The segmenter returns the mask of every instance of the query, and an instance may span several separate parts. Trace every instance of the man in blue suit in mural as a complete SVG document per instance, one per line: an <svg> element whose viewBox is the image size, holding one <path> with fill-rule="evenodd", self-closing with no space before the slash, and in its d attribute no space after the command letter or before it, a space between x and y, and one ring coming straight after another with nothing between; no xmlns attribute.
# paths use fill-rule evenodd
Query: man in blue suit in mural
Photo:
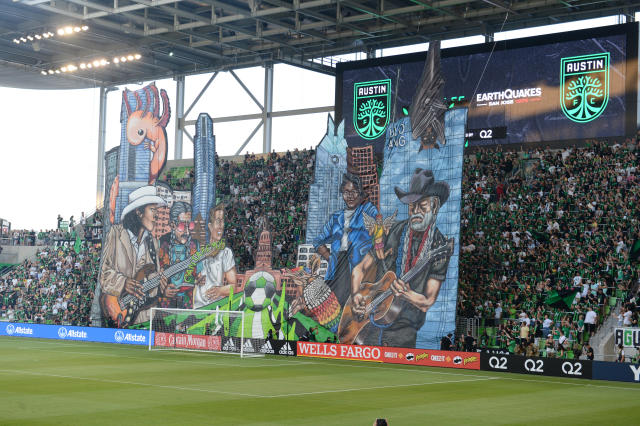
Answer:
<svg viewBox="0 0 640 426"><path fill-rule="evenodd" d="M322 231L313 243L317 253L328 261L328 268L325 278L326 282L336 296L342 308L351 294L351 273L354 267L361 262L364 257L372 248L372 239L364 224L363 212L375 218L379 211L371 202L366 201L367 195L364 191L361 179L356 175L348 172L344 174L340 189L346 205L345 209L334 213L324 226ZM325 244L331 244L331 252L326 248Z"/></svg>

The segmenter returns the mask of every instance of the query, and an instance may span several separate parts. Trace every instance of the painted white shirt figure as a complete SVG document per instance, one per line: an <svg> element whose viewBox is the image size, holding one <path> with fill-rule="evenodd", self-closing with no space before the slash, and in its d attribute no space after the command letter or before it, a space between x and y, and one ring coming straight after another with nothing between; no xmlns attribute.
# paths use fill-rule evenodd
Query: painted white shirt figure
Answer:
<svg viewBox="0 0 640 426"><path fill-rule="evenodd" d="M216 301L206 297L206 293L210 288L223 286L224 274L235 267L235 262L233 254L230 248L226 247L214 257L207 258L202 262L203 266L202 274L206 277L206 284L194 287L194 310Z"/></svg>

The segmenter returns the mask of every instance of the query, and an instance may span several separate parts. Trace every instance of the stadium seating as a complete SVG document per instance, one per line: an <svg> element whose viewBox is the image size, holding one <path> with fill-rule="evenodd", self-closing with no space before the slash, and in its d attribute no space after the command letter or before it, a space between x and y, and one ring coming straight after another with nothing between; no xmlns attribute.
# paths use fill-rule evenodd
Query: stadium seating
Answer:
<svg viewBox="0 0 640 426"><path fill-rule="evenodd" d="M589 337L584 327L584 315L591 306L601 322L633 286L637 279L636 266L628 255L629 249L636 239L639 195L636 178L636 146L635 139L622 146L593 141L588 147L526 152L479 151L465 159L458 310L459 315L479 318L488 335L487 346L513 349L518 339L522 312L531 320L530 334L542 338L542 322L546 314L554 322L550 330L556 342L561 329L568 338L571 347L577 350ZM502 314L497 321L495 309L501 303Z"/></svg>
<svg viewBox="0 0 640 426"><path fill-rule="evenodd" d="M94 244L87 241L82 242L78 243L45 248L38 252L35 259L27 260L0 279L0 317L6 321L30 322L71 325L89 325L89 314L94 292L98 267L100 262L100 244Z"/></svg>

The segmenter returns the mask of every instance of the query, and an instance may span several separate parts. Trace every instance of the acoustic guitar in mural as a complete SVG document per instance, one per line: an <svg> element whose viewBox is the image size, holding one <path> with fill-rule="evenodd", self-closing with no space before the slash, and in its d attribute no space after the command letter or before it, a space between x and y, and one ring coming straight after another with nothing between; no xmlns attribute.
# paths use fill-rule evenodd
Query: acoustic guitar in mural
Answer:
<svg viewBox="0 0 640 426"><path fill-rule="evenodd" d="M150 296L149 293L160 285L160 274L157 273L155 264L147 264L140 269L135 275L133 279L141 283L143 286L142 292L144 296L140 299L130 294L123 294L116 296L105 294L101 295L100 300L102 311L109 318L115 322L118 328L123 328L129 326L139 311L146 309L154 305L157 301L157 296ZM225 242L221 241L217 243L208 244L190 257L178 263L172 265L163 271L163 275L169 277L182 272L193 268L195 264L207 258L216 256L219 252L225 248Z"/></svg>
<svg viewBox="0 0 640 426"><path fill-rule="evenodd" d="M367 333L364 329L371 322L382 325L390 325L395 321L404 307L405 301L394 296L390 287L397 277L393 271L388 271L377 283L361 283L359 294L364 296L366 305L364 314L359 314L352 311L351 296L346 302L338 329L338 337L341 344L363 344ZM403 282L408 283L419 273L437 261L448 258L454 253L454 239L450 238L441 246L430 251L410 270L400 278Z"/></svg>

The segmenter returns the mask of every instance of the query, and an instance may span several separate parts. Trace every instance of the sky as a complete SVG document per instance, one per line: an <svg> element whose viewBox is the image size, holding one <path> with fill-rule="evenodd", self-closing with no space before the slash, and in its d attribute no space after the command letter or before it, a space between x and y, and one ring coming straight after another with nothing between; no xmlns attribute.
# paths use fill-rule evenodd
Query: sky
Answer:
<svg viewBox="0 0 640 426"><path fill-rule="evenodd" d="M77 219L83 211L87 214L94 212L96 203L98 136L99 89L52 91L0 88L0 122L4 136L0 144L0 217L12 223L12 229L54 229L58 213L67 221L72 214ZM278 63L274 68L274 90L273 111L334 105L335 81L333 77ZM185 119L194 121L202 111L213 117L258 113L260 109L228 72L221 72ZM272 148L279 152L316 146L326 132L327 112L300 116L273 119ZM248 120L239 122L214 124L217 154L221 156L233 155L255 127L260 120ZM593 20L499 33L495 35L496 41L619 23L617 16ZM107 116L106 151L120 144L120 130L121 88L108 94ZM261 103L264 95L264 68L257 67L235 72ZM174 129L176 85L172 79L155 81L158 87L167 91L171 103L172 115L167 130L169 148L168 159L174 159ZM185 86L185 112L212 75L187 76ZM422 44L378 51L377 57L427 50L428 44ZM443 41L442 48L484 42L483 36ZM262 134L261 128L242 152L262 152ZM193 158L192 145L186 135L183 139L183 158ZM362 53L337 57L343 60L366 59ZM133 91L143 86L133 84L125 86ZM195 129L191 125L191 136Z"/></svg>

